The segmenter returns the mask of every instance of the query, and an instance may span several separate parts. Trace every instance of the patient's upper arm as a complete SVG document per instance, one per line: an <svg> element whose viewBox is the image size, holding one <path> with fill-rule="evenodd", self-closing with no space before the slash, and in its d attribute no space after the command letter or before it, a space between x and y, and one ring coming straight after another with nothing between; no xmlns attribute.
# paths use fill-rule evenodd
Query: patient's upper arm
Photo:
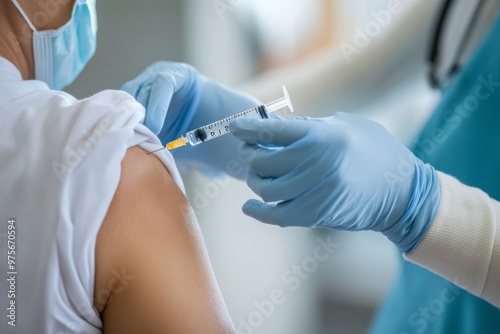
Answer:
<svg viewBox="0 0 500 334"><path fill-rule="evenodd" d="M128 150L122 164L122 173L118 188L99 233L96 248L96 267L95 304L102 313L104 333L233 333L234 329L214 277L196 219L188 202L161 162L137 147Z"/></svg>

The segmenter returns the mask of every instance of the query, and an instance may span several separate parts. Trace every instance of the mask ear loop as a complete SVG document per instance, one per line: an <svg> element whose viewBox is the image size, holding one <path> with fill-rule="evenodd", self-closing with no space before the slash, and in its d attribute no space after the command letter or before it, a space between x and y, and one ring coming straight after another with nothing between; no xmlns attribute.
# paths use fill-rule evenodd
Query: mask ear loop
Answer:
<svg viewBox="0 0 500 334"><path fill-rule="evenodd" d="M19 4L17 0L12 0L12 2L16 7L25 20L26 22L29 26L33 32L37 32L37 30L35 26L32 23L24 11Z"/></svg>

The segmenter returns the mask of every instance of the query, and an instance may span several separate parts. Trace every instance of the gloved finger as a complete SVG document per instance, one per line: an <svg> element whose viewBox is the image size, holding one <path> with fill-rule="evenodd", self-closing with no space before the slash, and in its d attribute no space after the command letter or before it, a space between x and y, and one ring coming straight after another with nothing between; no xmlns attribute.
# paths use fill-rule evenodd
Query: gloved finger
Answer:
<svg viewBox="0 0 500 334"><path fill-rule="evenodd" d="M164 62L156 62L149 66L141 73L135 78L125 83L121 88L124 91L137 98L137 96L143 88L144 83L149 83L152 81L163 64L168 64Z"/></svg>
<svg viewBox="0 0 500 334"><path fill-rule="evenodd" d="M265 147L243 143L238 149L239 158L253 171L257 174L263 177L280 177L301 166L302 170L313 166L317 163L316 154L311 153L315 145L314 141L299 140L294 143L285 147ZM304 139L309 138L306 135Z"/></svg>
<svg viewBox="0 0 500 334"><path fill-rule="evenodd" d="M243 143L238 147L238 156L249 168L262 177L277 177L287 173L294 168L299 163L302 158L298 155L290 155L289 160L288 158L285 164L282 159L282 155L279 154L279 148L269 148Z"/></svg>
<svg viewBox="0 0 500 334"><path fill-rule="evenodd" d="M147 113L145 119L145 124L154 134L159 134L164 125L169 106L175 92L175 88L174 84L177 79L176 77L168 73L161 73L156 76L152 82L150 89L143 89L137 99L141 103L145 100Z"/></svg>
<svg viewBox="0 0 500 334"><path fill-rule="evenodd" d="M263 177L251 170L247 175L247 185L266 202L289 201L294 199L302 195L310 189L321 182L332 170L311 159L296 165L289 172L277 177Z"/></svg>
<svg viewBox="0 0 500 334"><path fill-rule="evenodd" d="M141 89L137 90L136 95L134 95L135 99L147 109L152 85L152 80L148 82L142 83L140 88Z"/></svg>
<svg viewBox="0 0 500 334"><path fill-rule="evenodd" d="M237 138L250 144L261 145L271 145L286 146L291 144L306 135L309 130L317 124L317 122L305 120L297 120L284 118L278 119L261 119L240 118L230 121L229 125L231 133Z"/></svg>
<svg viewBox="0 0 500 334"><path fill-rule="evenodd" d="M178 121L184 124L189 124L191 119L194 115L185 114L184 109L190 107L192 103L196 103L197 96L192 93L197 91L195 87L199 83L197 71L193 67L183 64L176 64L167 71L157 73L153 81L148 102L148 106L145 124L151 129L156 129L156 134L160 133L165 124L169 110L177 110L176 117L172 121ZM167 124L170 130L174 128L178 124Z"/></svg>
<svg viewBox="0 0 500 334"><path fill-rule="evenodd" d="M283 222L279 217L280 207L279 209L280 203L276 203L270 204L266 203L253 199L249 200L243 205L242 210L244 214L253 218L263 223L284 227Z"/></svg>
<svg viewBox="0 0 500 334"><path fill-rule="evenodd" d="M152 77L141 81L138 77L131 80L122 85L121 90L122 90L137 98L138 95L143 88L144 84L150 82L152 79ZM144 74L139 75L144 77Z"/></svg>

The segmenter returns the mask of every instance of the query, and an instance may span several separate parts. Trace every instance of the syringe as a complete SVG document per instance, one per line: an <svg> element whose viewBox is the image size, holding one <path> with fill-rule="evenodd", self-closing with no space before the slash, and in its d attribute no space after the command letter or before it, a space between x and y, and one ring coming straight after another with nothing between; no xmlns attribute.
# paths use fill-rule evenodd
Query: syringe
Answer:
<svg viewBox="0 0 500 334"><path fill-rule="evenodd" d="M217 121L188 132L183 136L167 144L166 149L171 150L184 146L188 143L192 146L194 146L221 136L230 132L228 123L232 120L241 117L247 117L259 119L264 119L269 118L269 114L283 108L288 107L291 113L294 111L292 103L285 85L283 88L284 96L281 98L270 103L258 106Z"/></svg>

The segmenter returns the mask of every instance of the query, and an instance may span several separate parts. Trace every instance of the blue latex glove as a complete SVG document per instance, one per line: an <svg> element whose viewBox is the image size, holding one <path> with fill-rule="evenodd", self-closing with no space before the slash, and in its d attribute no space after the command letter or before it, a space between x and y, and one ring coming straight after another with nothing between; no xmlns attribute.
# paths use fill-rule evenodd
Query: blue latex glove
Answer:
<svg viewBox="0 0 500 334"><path fill-rule="evenodd" d="M165 62L155 62L136 78L124 84L122 89L136 98L146 109L145 125L158 136L164 145L191 130L253 107L259 105L258 101L246 95L237 92L208 79L191 66L183 63ZM240 166L234 166L240 162L237 156L237 148L240 143L229 134L194 147L188 146L171 151L175 158L186 166L198 168L209 173L225 172L236 177L243 178L245 174Z"/></svg>
<svg viewBox="0 0 500 334"><path fill-rule="evenodd" d="M432 222L439 204L440 188L435 169L417 158L380 125L364 118L349 114L339 113L331 117L322 119L277 119L265 120L237 119L230 123L231 134L245 142L239 149L240 158L251 168L246 184L265 201L249 200L243 207L244 213L265 223L287 226L322 227L349 231L372 230L382 232L404 252L409 254L423 237Z"/></svg>

